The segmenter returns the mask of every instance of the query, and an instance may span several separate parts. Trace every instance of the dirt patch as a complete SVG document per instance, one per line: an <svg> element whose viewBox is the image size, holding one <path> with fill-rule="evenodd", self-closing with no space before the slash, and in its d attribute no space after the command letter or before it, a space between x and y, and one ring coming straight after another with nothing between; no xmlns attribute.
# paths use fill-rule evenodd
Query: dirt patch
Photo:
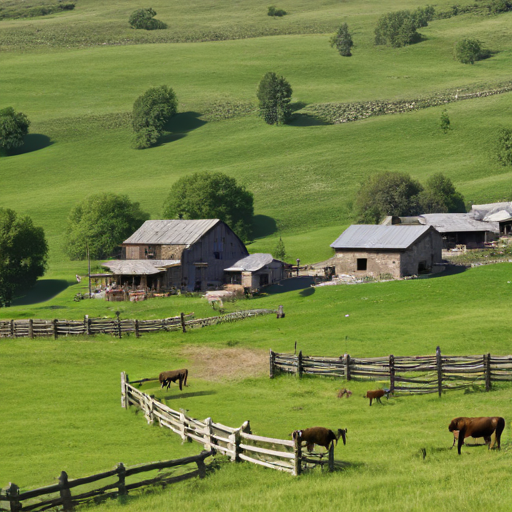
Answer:
<svg viewBox="0 0 512 512"><path fill-rule="evenodd" d="M209 347L193 346L188 346L181 351L182 356L189 360L188 366L189 372L200 379L212 381L235 380L240 380L252 377L260 377L268 374L268 352L264 350L260 350L243 348L221 348L217 349Z"/></svg>

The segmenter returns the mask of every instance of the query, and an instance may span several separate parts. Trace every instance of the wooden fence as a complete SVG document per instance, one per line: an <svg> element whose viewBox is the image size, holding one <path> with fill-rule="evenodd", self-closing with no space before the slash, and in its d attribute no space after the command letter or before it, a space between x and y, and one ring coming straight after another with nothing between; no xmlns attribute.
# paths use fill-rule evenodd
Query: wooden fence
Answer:
<svg viewBox="0 0 512 512"><path fill-rule="evenodd" d="M194 313L186 314L182 313L178 316L154 320L144 320L120 319L119 316L115 319L93 318L85 317L83 321L53 319L49 320L26 319L20 320L0 320L0 337L14 338L23 337L33 338L38 337L52 337L56 340L59 336L78 335L111 334L120 337L124 334L135 333L136 338L144 333L162 331L185 331L190 328L202 327L240 320L246 318L268 314L277 313L277 310L263 309L254 309L234 312L224 315L198 319L193 319Z"/></svg>
<svg viewBox="0 0 512 512"><path fill-rule="evenodd" d="M9 509L0 508L0 510L13 512L24 511L41 511L61 507L65 511L72 511L75 506L91 501L98 502L103 500L129 494L131 490L152 485L167 485L197 477L204 478L206 474L206 466L204 460L215 453L211 451L204 451L198 455L179 459L156 462L127 467L121 462L113 470L86 477L73 480L69 480L66 472L62 471L59 479L59 483L29 491L21 492L18 486L12 483L2 493L0 490L0 502L9 502ZM127 478L156 470L160 473L157 476L144 480L127 483ZM187 468L187 472L180 471L180 475L162 471L164 470L194 463L198 466L194 471ZM81 492L72 494L71 490L80 487L87 487ZM109 483L103 482L100 487L89 485L103 480L109 480Z"/></svg>
<svg viewBox="0 0 512 512"><path fill-rule="evenodd" d="M233 461L245 461L292 474L297 476L306 468L310 469L314 466L328 464L330 469L334 469L334 456L331 452L327 461L313 453L303 454L299 441L278 439L259 436L252 434L249 420L245 422L239 427L235 428L214 422L209 417L202 421L189 417L183 412L176 411L149 395L137 389L136 385L145 382L159 379L144 379L137 381L129 382L127 375L122 371L121 376L121 407L128 408L131 404L142 410L148 423L151 424L157 421L161 427L165 427L180 435L183 441L195 441L203 445L206 450L214 450L229 457Z"/></svg>
<svg viewBox="0 0 512 512"><path fill-rule="evenodd" d="M461 389L474 385L484 385L487 392L491 389L493 382L512 381L512 356L491 356L491 354L463 356L443 356L438 346L434 356L395 356L368 358L354 358L347 354L338 358L305 356L300 352L296 354L281 354L270 351L270 378L273 378L277 371L298 374L300 378L303 374L312 375L340 377L346 380L356 379L389 380L391 390L396 393L411 393L415 394L440 393L448 390Z"/></svg>

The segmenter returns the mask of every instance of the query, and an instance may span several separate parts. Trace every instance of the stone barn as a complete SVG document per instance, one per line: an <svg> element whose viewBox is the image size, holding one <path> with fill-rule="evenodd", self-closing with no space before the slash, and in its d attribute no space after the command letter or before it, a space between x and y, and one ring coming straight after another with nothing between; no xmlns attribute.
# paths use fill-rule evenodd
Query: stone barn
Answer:
<svg viewBox="0 0 512 512"><path fill-rule="evenodd" d="M331 260L334 264L336 274L344 274L359 277L369 277L380 278L387 277L400 278L405 276L416 275L422 271L431 270L434 264L439 263L442 258L442 237L433 227L429 226L398 225L394 226L374 225L353 225L346 229L341 235L331 246L335 251L335 255Z"/></svg>
<svg viewBox="0 0 512 512"><path fill-rule="evenodd" d="M103 265L111 269L120 285L151 287L157 289L184 288L188 290L204 291L209 287L218 287L224 283L224 269L248 255L245 245L235 233L223 222L218 219L207 219L203 220L148 220L122 244L122 259L104 263Z"/></svg>

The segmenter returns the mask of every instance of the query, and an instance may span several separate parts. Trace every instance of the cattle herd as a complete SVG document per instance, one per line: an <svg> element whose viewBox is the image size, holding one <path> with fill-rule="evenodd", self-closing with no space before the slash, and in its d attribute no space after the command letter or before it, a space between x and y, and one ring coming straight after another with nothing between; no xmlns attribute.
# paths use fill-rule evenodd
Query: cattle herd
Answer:
<svg viewBox="0 0 512 512"><path fill-rule="evenodd" d="M501 435L505 427L505 420L501 417L459 417L453 419L447 429L454 434L453 447L457 441L458 454L461 455L461 448L465 439L469 437L478 438L482 437L490 450L491 446L491 436L495 433L497 448L500 449ZM315 444L325 448L329 451L333 443L337 444L340 436L345 446L347 437L347 429L338 429L336 433L329 429L322 427L314 427L306 429L294 431L292 435L293 439L299 439L301 443L305 443L307 450L312 451ZM187 385L188 369L180 369L160 373L159 380L161 388L170 389L171 382L178 383L180 390ZM371 407L373 399L382 404L380 399L385 396L388 400L392 391L388 389L380 389L376 390L369 390L363 398L368 398ZM353 393L344 387L337 394L338 398L344 397L349 398Z"/></svg>

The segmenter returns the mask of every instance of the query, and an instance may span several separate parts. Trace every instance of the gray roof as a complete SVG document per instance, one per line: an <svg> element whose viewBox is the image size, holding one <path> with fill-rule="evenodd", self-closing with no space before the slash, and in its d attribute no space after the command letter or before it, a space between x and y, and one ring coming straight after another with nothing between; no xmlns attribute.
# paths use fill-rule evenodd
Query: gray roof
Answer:
<svg viewBox="0 0 512 512"><path fill-rule="evenodd" d="M470 213L447 213L443 214L427 214L419 216L420 222L428 226L432 226L441 233L466 232L482 232L486 231L499 233L499 224L496 222L486 222L475 219Z"/></svg>
<svg viewBox="0 0 512 512"><path fill-rule="evenodd" d="M109 268L112 273L116 275L151 275L163 272L166 268L179 265L181 260L112 260L102 264L102 266Z"/></svg>
<svg viewBox="0 0 512 512"><path fill-rule="evenodd" d="M414 243L419 238L430 229L430 226L396 225L391 226L379 225L352 225L344 231L336 241L331 244L331 248L340 249L406 249Z"/></svg>
<svg viewBox="0 0 512 512"><path fill-rule="evenodd" d="M473 205L470 213L472 217L478 220L482 220L488 222L500 222L512 220L512 202L501 202L497 203L477 205Z"/></svg>
<svg viewBox="0 0 512 512"><path fill-rule="evenodd" d="M122 244L144 244L185 245L190 245L196 242L207 232L221 220L218 219L206 219L202 220L148 220L134 233Z"/></svg>
<svg viewBox="0 0 512 512"><path fill-rule="evenodd" d="M254 272L258 270L271 263L274 259L272 255L267 253L255 253L243 258L232 265L230 268L224 269L226 271L249 271Z"/></svg>

